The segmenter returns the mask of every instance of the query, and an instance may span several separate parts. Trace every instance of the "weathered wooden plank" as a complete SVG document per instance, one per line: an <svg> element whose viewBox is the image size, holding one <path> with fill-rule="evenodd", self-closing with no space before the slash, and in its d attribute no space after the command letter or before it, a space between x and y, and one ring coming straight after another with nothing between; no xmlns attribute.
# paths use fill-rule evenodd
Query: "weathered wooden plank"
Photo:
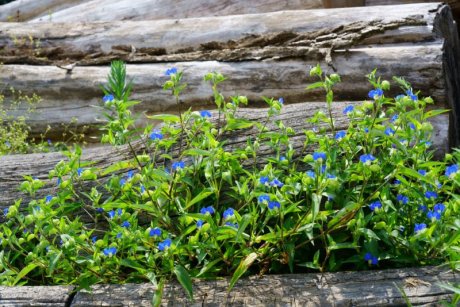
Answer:
<svg viewBox="0 0 460 307"><path fill-rule="evenodd" d="M0 306L5 307L40 306L60 306L65 307L69 305L73 296L72 297L73 286L34 286L10 287L0 286Z"/></svg>
<svg viewBox="0 0 460 307"><path fill-rule="evenodd" d="M452 20L436 20L439 4L432 3L388 7L385 11L377 7L361 7L349 9L287 11L258 14L212 17L193 19L146 21L120 21L89 23L74 22L30 24L0 23L0 61L6 64L50 64L76 61L78 66L108 63L116 57L129 62L165 62L205 60L233 61L292 58L297 57L320 61L324 61L329 49L344 49L360 45L367 44L366 39L389 30L396 30L402 27L412 27L417 30L412 36L402 35L399 42L415 43L422 41L434 41L442 38L442 33L436 32L437 23L448 23ZM420 31L424 32L420 38ZM386 44L385 40L379 44Z"/></svg>
<svg viewBox="0 0 460 307"><path fill-rule="evenodd" d="M284 97L287 104L302 101L320 101L324 99L324 92L320 90L305 91L305 86L318 80L307 75L310 66L316 65L317 61L294 60L268 61L229 62L224 63L213 61L134 65L127 65L127 71L134 84L133 99L143 101L135 110L139 112L162 112L168 110L177 110L178 106L170 93L162 90L162 83L169 78L163 75L167 68L174 66L184 72L184 80L188 85L181 98L184 106L212 106L212 92L210 86L203 81L203 77L207 72L218 71L229 78L220 87L224 95L229 96L237 93L248 96L251 104L261 103L261 96L272 97ZM25 93L35 93L44 99L37 112L29 122L34 132L39 133L45 130L48 125L53 126L53 133L49 137L58 136L62 129L59 123L69 123L72 117L78 118L78 125L98 126L102 117L102 110L91 107L95 105L102 106L100 85L104 83L109 71L109 67L77 67L68 75L65 70L50 66L3 65L0 69L0 82L18 89L26 89ZM394 75L402 76L412 83L415 89L420 89L423 95L434 97L439 106L449 105L445 90L442 62L442 45L435 44L413 46L376 48L358 48L333 54L332 60L343 81L335 90L335 99L344 101L365 99L370 88L365 75L377 67L384 78L390 79ZM399 95L399 89L395 87L388 95Z"/></svg>
<svg viewBox="0 0 460 307"><path fill-rule="evenodd" d="M194 281L194 299L193 303L188 300L186 295L179 285L175 283L171 283L165 286L164 295L162 302L162 306L242 306L343 306L406 306L403 295L396 286L404 290L410 302L415 305L430 305L440 304L442 300L448 300L451 296L448 290L441 289L437 283L444 282L459 282L460 275L448 269L432 267L423 268L380 270L361 272L345 272L318 274L267 275L262 277L255 276L241 279L229 294L227 290L230 280L205 281L199 280ZM92 293L81 291L76 294L71 306L149 306L155 289L151 284L99 285L92 287Z"/></svg>
<svg viewBox="0 0 460 307"><path fill-rule="evenodd" d="M47 16L44 20L49 20L54 13L60 10L89 1L90 0L39 0L41 1L33 0L17 0L7 4L0 7L0 21L4 22L9 21L13 21L17 22L26 21L39 16L43 15Z"/></svg>
<svg viewBox="0 0 460 307"><path fill-rule="evenodd" d="M287 1L265 0L254 0L250 1L238 0L222 0L218 1L208 0L178 0L174 1L164 0L93 0L52 14L52 20L56 22L81 22L127 20L149 20L191 18L210 16L221 16L228 15L261 13L285 10L301 10L317 8L322 8L322 4L321 0L291 0ZM48 21L46 17L36 18L32 22Z"/></svg>
<svg viewBox="0 0 460 307"><path fill-rule="evenodd" d="M30 198L18 191L18 187L23 180L24 174L39 178L47 184L39 190L36 197L42 197L56 193L56 182L48 180L48 172L53 169L58 162L67 159L60 153L39 153L41 154L18 155L9 155L0 157L0 206L0 210L12 204L17 198L22 198L25 205ZM303 129L312 129L311 124L305 123L306 119L310 118L318 111L326 112L326 104L313 102L288 105L284 106L280 115L267 124L267 129L276 130L275 119L283 119L285 126L294 128L295 134L291 139L293 148L300 152L305 139ZM133 156L126 145L117 148L105 147L88 148L83 151L81 161L92 161L94 167L104 168L116 162L128 159ZM443 155L448 150L448 114L433 118L434 131L432 141L438 157ZM244 148L247 144L247 140L258 133L254 128L247 130L239 130L237 134L226 136L226 150L231 151L235 148ZM336 129L346 129L348 125L348 119L343 113L343 109L350 104L356 105L360 102L338 102L334 106L333 113ZM237 116L260 122L265 122L267 109L239 109ZM258 161L263 162L265 157L272 157L273 151L262 146ZM136 142L134 146L138 152L142 152L144 148L140 142Z"/></svg>

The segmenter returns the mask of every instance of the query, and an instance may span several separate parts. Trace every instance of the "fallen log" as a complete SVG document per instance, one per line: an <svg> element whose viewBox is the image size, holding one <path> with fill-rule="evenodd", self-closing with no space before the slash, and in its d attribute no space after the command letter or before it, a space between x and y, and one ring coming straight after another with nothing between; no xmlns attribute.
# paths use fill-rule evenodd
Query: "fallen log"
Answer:
<svg viewBox="0 0 460 307"><path fill-rule="evenodd" d="M0 306L16 307L21 306L43 306L62 307L69 306L73 298L72 292L74 291L75 287L71 286L24 286L10 287L0 286Z"/></svg>
<svg viewBox="0 0 460 307"><path fill-rule="evenodd" d="M48 172L53 169L58 162L67 159L60 153L39 153L24 155L8 155L0 157L0 205L0 209L10 206L17 198L22 198L24 205L30 200L28 196L17 190L25 175L36 177L44 181L46 185L38 191L36 197L40 198L57 193L55 179L49 181ZM304 123L306 119L310 118L318 111L326 112L326 103L305 103L293 104L284 106L280 115L273 118L271 122L267 123L267 128L273 131L278 130L274 120L282 119L286 127L292 127L296 134L290 138L294 149L300 152L303 146L305 138L303 130L312 128L312 124ZM85 149L81 158L82 162L93 162L92 166L99 168L105 168L117 162L129 159L133 156L128 146L121 146L116 148L110 147L98 147ZM442 157L448 149L448 115L442 115L432 119L434 130L432 139L436 157ZM255 128L246 130L239 130L237 134L226 136L226 151L232 151L236 148L246 148L248 138L254 138L258 133ZM333 116L335 120L335 126L337 130L346 129L348 125L348 117L342 113L346 105L356 105L360 102L338 102L333 104ZM254 109L248 108L238 110L237 116L255 121L262 122L266 120L267 109ZM264 164L264 158L272 157L274 153L271 149L261 147L258 161ZM139 154L145 149L142 142L136 142L134 147ZM216 118L216 112L213 117Z"/></svg>
<svg viewBox="0 0 460 307"><path fill-rule="evenodd" d="M52 20L56 22L84 22L105 21L128 20L151 20L168 19L191 18L211 16L219 16L243 14L250 14L271 12L285 10L301 10L317 8L322 8L322 4L321 0L296 0L292 1L260 0L254 0L250 2L242 0L222 0L218 2L210 0L189 1L185 0L174 1L162 0L93 0L53 13ZM45 17L35 18L30 22L45 22L49 20Z"/></svg>
<svg viewBox="0 0 460 307"><path fill-rule="evenodd" d="M19 22L26 21L43 15L47 16L42 19L49 21L54 13L61 10L89 1L90 0L39 0L41 1L33 0L17 0L8 4L1 6L0 13L0 21L5 22Z"/></svg>

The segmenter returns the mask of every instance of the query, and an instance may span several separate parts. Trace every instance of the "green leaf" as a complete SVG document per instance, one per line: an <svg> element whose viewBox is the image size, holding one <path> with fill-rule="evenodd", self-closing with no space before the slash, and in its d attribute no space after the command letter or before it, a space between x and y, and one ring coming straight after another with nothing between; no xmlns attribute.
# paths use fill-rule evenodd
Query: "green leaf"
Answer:
<svg viewBox="0 0 460 307"><path fill-rule="evenodd" d="M159 114L155 115L150 115L152 116L146 115L147 118L155 120L159 120L167 122L177 123L180 122L180 117L176 115L168 114Z"/></svg>
<svg viewBox="0 0 460 307"><path fill-rule="evenodd" d="M128 267L135 269L139 272L143 274L145 274L145 267L140 264L137 262L131 259L127 258L128 259L122 259L120 264L123 266Z"/></svg>
<svg viewBox="0 0 460 307"><path fill-rule="evenodd" d="M52 274L56 265L58 261L62 255L62 250L58 253L56 254L51 257L51 259L49 267L49 275L53 275Z"/></svg>
<svg viewBox="0 0 460 307"><path fill-rule="evenodd" d="M257 258L257 254L254 252L250 253L245 259L242 260L232 276L228 290L229 293L239 279L248 269L253 263Z"/></svg>
<svg viewBox="0 0 460 307"><path fill-rule="evenodd" d="M246 228L249 224L251 220L251 215L249 214L245 214L244 216L243 214L238 231L236 237L236 241L239 241L240 238Z"/></svg>
<svg viewBox="0 0 460 307"><path fill-rule="evenodd" d="M209 156L211 153L209 151L197 148L193 148L191 149L185 150L183 153L183 155L194 156Z"/></svg>
<svg viewBox="0 0 460 307"><path fill-rule="evenodd" d="M151 305L155 307L157 307L161 305L161 303L163 295L164 284L164 280L162 279L158 285L152 298Z"/></svg>
<svg viewBox="0 0 460 307"><path fill-rule="evenodd" d="M323 85L325 84L321 81L317 82L316 82L307 86L306 90L316 89L317 88L325 86Z"/></svg>
<svg viewBox="0 0 460 307"><path fill-rule="evenodd" d="M205 199L214 193L211 189L207 188L203 190L188 203L184 209L185 210L197 203Z"/></svg>
<svg viewBox="0 0 460 307"><path fill-rule="evenodd" d="M23 268L18 274L15 280L12 285L14 286L15 285L24 277L31 271L37 267L37 264L33 263L30 263L30 264Z"/></svg>
<svg viewBox="0 0 460 307"><path fill-rule="evenodd" d="M314 221L319 212L320 207L321 195L313 194L312 195L312 204L313 202L312 211L312 220Z"/></svg>
<svg viewBox="0 0 460 307"><path fill-rule="evenodd" d="M437 116L444 113L450 112L450 110L448 109L444 109L440 110L431 110L425 113L423 117L423 120L425 120L429 118Z"/></svg>
<svg viewBox="0 0 460 307"><path fill-rule="evenodd" d="M438 283L437 285L440 287L453 292L457 294L460 294L460 288L449 284Z"/></svg>
<svg viewBox="0 0 460 307"><path fill-rule="evenodd" d="M190 276L188 272L184 267L180 265L176 265L174 269L174 272L179 282L183 287L186 291L191 301L192 299L193 301L193 294L192 281Z"/></svg>
<svg viewBox="0 0 460 307"><path fill-rule="evenodd" d="M103 177L104 176L110 173L118 171L124 169L136 167L132 161L121 161L107 167L102 173Z"/></svg>
<svg viewBox="0 0 460 307"><path fill-rule="evenodd" d="M234 130L251 128L255 123L249 120L243 119L229 119L227 124L225 128L228 130Z"/></svg>

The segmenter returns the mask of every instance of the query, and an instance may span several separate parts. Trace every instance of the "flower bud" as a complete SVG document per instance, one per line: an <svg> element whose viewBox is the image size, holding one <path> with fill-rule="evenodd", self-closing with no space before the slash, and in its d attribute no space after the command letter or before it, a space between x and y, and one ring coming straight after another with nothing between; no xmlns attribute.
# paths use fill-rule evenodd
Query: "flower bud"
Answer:
<svg viewBox="0 0 460 307"><path fill-rule="evenodd" d="M389 90L390 88L390 82L386 80L383 80L381 84L381 88L384 90Z"/></svg>

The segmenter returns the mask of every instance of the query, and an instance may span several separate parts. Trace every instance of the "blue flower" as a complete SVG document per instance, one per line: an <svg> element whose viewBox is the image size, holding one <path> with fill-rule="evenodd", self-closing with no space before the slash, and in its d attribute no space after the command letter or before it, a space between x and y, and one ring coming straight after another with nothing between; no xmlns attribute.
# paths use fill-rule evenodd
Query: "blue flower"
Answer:
<svg viewBox="0 0 460 307"><path fill-rule="evenodd" d="M326 175L328 179L336 179L337 177L335 175L327 173L329 174Z"/></svg>
<svg viewBox="0 0 460 307"><path fill-rule="evenodd" d="M116 210L118 211L117 212L118 216L121 216L122 214L122 209L120 208Z"/></svg>
<svg viewBox="0 0 460 307"><path fill-rule="evenodd" d="M124 221L121 225L121 227L128 228L131 226L130 222L128 221Z"/></svg>
<svg viewBox="0 0 460 307"><path fill-rule="evenodd" d="M204 222L203 220L198 220L196 224L196 227L199 229L203 226Z"/></svg>
<svg viewBox="0 0 460 307"><path fill-rule="evenodd" d="M417 233L425 229L426 229L427 225L424 223L417 224L417 222L414 227L414 232Z"/></svg>
<svg viewBox="0 0 460 307"><path fill-rule="evenodd" d="M144 185L140 185L140 192L143 194L145 192L145 188Z"/></svg>
<svg viewBox="0 0 460 307"><path fill-rule="evenodd" d="M93 244L96 243L97 239L97 236L93 236L91 239L91 240Z"/></svg>
<svg viewBox="0 0 460 307"><path fill-rule="evenodd" d="M234 216L234 210L233 208L229 208L223 212L223 218L226 219L230 218Z"/></svg>
<svg viewBox="0 0 460 307"><path fill-rule="evenodd" d="M202 110L201 112L200 110L200 116L204 118L208 117L208 118L212 117L212 115L210 111L206 110Z"/></svg>
<svg viewBox="0 0 460 307"><path fill-rule="evenodd" d="M445 205L442 203L438 203L434 206L433 210L437 212L441 212L442 213L445 209Z"/></svg>
<svg viewBox="0 0 460 307"><path fill-rule="evenodd" d="M104 209L99 207L100 208L96 208L96 212L99 213L104 213Z"/></svg>
<svg viewBox="0 0 460 307"><path fill-rule="evenodd" d="M408 197L401 194L398 194L397 197L397 201L405 205L406 204L409 202L409 198Z"/></svg>
<svg viewBox="0 0 460 307"><path fill-rule="evenodd" d="M77 171L77 175L80 176L82 175L83 169L82 168L78 168Z"/></svg>
<svg viewBox="0 0 460 307"><path fill-rule="evenodd" d="M389 127L385 129L385 134L389 136L393 135L395 132L394 130Z"/></svg>
<svg viewBox="0 0 460 307"><path fill-rule="evenodd" d="M310 170L306 171L307 176L314 179L315 177L316 176L314 171Z"/></svg>
<svg viewBox="0 0 460 307"><path fill-rule="evenodd" d="M383 90L379 88L374 90L369 91L368 96L373 99L377 99L383 95Z"/></svg>
<svg viewBox="0 0 460 307"><path fill-rule="evenodd" d="M269 177L267 176L262 176L263 177L260 177L259 181L261 184L265 184L264 185L269 183Z"/></svg>
<svg viewBox="0 0 460 307"><path fill-rule="evenodd" d="M401 94L397 96L396 95L395 100L399 100L404 98L406 96L402 94Z"/></svg>
<svg viewBox="0 0 460 307"><path fill-rule="evenodd" d="M119 239L122 237L122 233L120 231L118 234L117 232L116 238Z"/></svg>
<svg viewBox="0 0 460 307"><path fill-rule="evenodd" d="M393 123L400 117L398 116L400 115L396 114L392 116L390 120L391 123Z"/></svg>
<svg viewBox="0 0 460 307"><path fill-rule="evenodd" d="M354 111L354 107L353 105L349 105L345 107L343 111L344 116L345 115L349 113Z"/></svg>
<svg viewBox="0 0 460 307"><path fill-rule="evenodd" d="M365 127L367 128L364 128L364 132L367 133L369 132L369 128Z"/></svg>
<svg viewBox="0 0 460 307"><path fill-rule="evenodd" d="M132 179L132 178L134 175L134 170L131 170L127 172L126 178L128 179Z"/></svg>
<svg viewBox="0 0 460 307"><path fill-rule="evenodd" d="M211 215L215 213L215 209L211 206L207 206L209 207L205 207L200 210L200 213L203 214L209 214Z"/></svg>
<svg viewBox="0 0 460 307"><path fill-rule="evenodd" d="M426 147L430 147L432 144L433 143L429 141L428 140L425 144Z"/></svg>
<svg viewBox="0 0 460 307"><path fill-rule="evenodd" d="M418 173L423 176L425 176L427 172L425 171L427 170L419 170Z"/></svg>
<svg viewBox="0 0 460 307"><path fill-rule="evenodd" d="M279 188L283 187L284 184L276 178L274 179L270 182L270 186L274 187L278 187Z"/></svg>
<svg viewBox="0 0 460 307"><path fill-rule="evenodd" d="M108 247L103 250L104 255L107 256L111 257L115 255L117 251L117 248L115 247Z"/></svg>
<svg viewBox="0 0 460 307"><path fill-rule="evenodd" d="M126 180L123 178L121 179L120 179L119 183L122 188L126 183Z"/></svg>
<svg viewBox="0 0 460 307"><path fill-rule="evenodd" d="M280 209L278 208L280 208L280 203L277 201L269 201L268 203L268 207L271 211L272 210L276 208Z"/></svg>
<svg viewBox="0 0 460 307"><path fill-rule="evenodd" d="M234 228L238 228L238 223L227 222L226 221L225 226L233 227Z"/></svg>
<svg viewBox="0 0 460 307"><path fill-rule="evenodd" d="M280 97L278 100L278 101L282 106L284 103L284 98Z"/></svg>
<svg viewBox="0 0 460 307"><path fill-rule="evenodd" d="M397 179L395 179L393 184L396 185L402 184L401 183L401 181Z"/></svg>
<svg viewBox="0 0 460 307"><path fill-rule="evenodd" d="M183 169L185 167L185 163L182 161L177 161L179 162L175 162L173 163L171 169L172 167L172 171L176 171L178 169Z"/></svg>
<svg viewBox="0 0 460 307"><path fill-rule="evenodd" d="M109 94L105 95L102 99L104 103L110 102L114 100L114 96L112 94Z"/></svg>
<svg viewBox="0 0 460 307"><path fill-rule="evenodd" d="M116 211L112 210L108 212L108 215L112 220L115 216L115 212Z"/></svg>
<svg viewBox="0 0 460 307"><path fill-rule="evenodd" d="M49 195L47 195L46 198L46 203L52 202L51 201L53 198L53 196Z"/></svg>
<svg viewBox="0 0 460 307"><path fill-rule="evenodd" d="M425 191L425 196L427 199L431 199L431 198L435 199L439 196L438 195L435 191L427 191L426 193Z"/></svg>
<svg viewBox="0 0 460 307"><path fill-rule="evenodd" d="M427 210L427 206L425 205L419 205L418 208L418 210L422 212L426 212Z"/></svg>
<svg viewBox="0 0 460 307"><path fill-rule="evenodd" d="M377 265L378 263L378 258L374 256L370 253L369 252L365 254L364 259L366 261L372 265Z"/></svg>
<svg viewBox="0 0 460 307"><path fill-rule="evenodd" d="M157 130L153 130L149 137L150 139L154 141L155 140L161 140L163 139L163 135L160 131L160 130L155 129Z"/></svg>
<svg viewBox="0 0 460 307"><path fill-rule="evenodd" d="M149 234L150 237L159 236L157 237L161 236L162 232L162 230L160 228L156 227L152 229L151 229L149 233Z"/></svg>
<svg viewBox="0 0 460 307"><path fill-rule="evenodd" d="M280 156L279 161L285 161L286 159L286 157L284 156Z"/></svg>
<svg viewBox="0 0 460 307"><path fill-rule="evenodd" d="M4 208L3 211L3 215L6 217L8 215L9 209L10 208Z"/></svg>
<svg viewBox="0 0 460 307"><path fill-rule="evenodd" d="M364 154L360 156L360 162L361 162L365 164L371 164L369 163L373 161L377 159L371 154Z"/></svg>
<svg viewBox="0 0 460 307"><path fill-rule="evenodd" d="M415 130L416 128L414 124L412 123L409 124L410 129Z"/></svg>
<svg viewBox="0 0 460 307"><path fill-rule="evenodd" d="M459 170L458 165L456 164L452 164L454 165L451 165L446 168L445 175L450 178L454 176Z"/></svg>
<svg viewBox="0 0 460 307"><path fill-rule="evenodd" d="M163 251L170 247L172 242L170 238L165 239L162 243L161 241L158 245L158 249L161 251Z"/></svg>
<svg viewBox="0 0 460 307"><path fill-rule="evenodd" d="M168 69L167 69L165 73L166 76L170 76L177 73L177 68L173 67Z"/></svg>
<svg viewBox="0 0 460 307"><path fill-rule="evenodd" d="M410 89L406 91L406 95L410 97L413 101L417 101L417 95L413 94L412 90Z"/></svg>
<svg viewBox="0 0 460 307"><path fill-rule="evenodd" d="M437 211L428 211L427 216L427 218L433 220L433 219L440 220L441 218L441 213Z"/></svg>
<svg viewBox="0 0 460 307"><path fill-rule="evenodd" d="M317 159L322 159L323 161L326 160L326 153L322 152L314 152L313 155L314 162L315 161L319 160Z"/></svg>
<svg viewBox="0 0 460 307"><path fill-rule="evenodd" d="M58 178L57 181L57 186L59 186L60 185L62 181L61 178Z"/></svg>
<svg viewBox="0 0 460 307"><path fill-rule="evenodd" d="M49 138L47 141L47 142L49 146L52 146L52 142Z"/></svg>
<svg viewBox="0 0 460 307"><path fill-rule="evenodd" d="M382 207L382 205L380 201L374 201L376 202L372 202L369 206L372 211L375 211L377 209L381 209Z"/></svg>
<svg viewBox="0 0 460 307"><path fill-rule="evenodd" d="M339 140L345 137L346 135L346 131L338 131L335 136L335 139L338 140Z"/></svg>
<svg viewBox="0 0 460 307"><path fill-rule="evenodd" d="M258 197L258 201L259 203L268 202L270 201L270 197L268 195L264 194L265 195L261 195Z"/></svg>

